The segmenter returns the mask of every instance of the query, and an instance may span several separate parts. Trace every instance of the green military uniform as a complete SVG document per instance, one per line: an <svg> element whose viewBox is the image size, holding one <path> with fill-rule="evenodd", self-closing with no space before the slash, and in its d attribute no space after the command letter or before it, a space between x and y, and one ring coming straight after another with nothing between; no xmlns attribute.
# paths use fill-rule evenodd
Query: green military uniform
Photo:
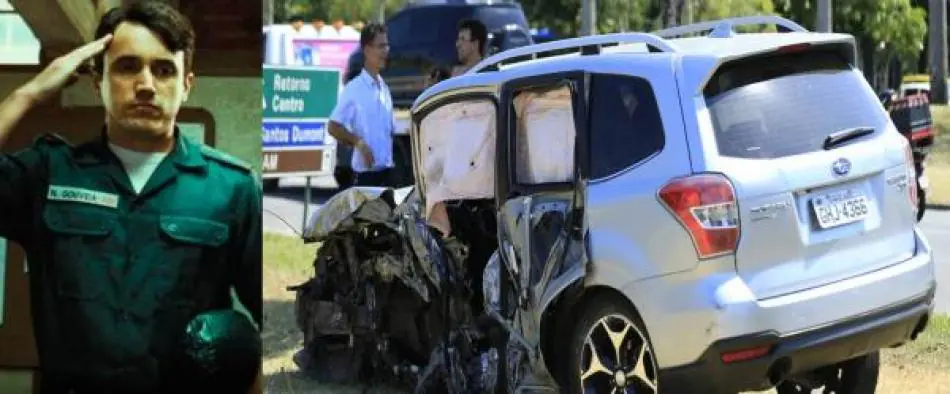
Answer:
<svg viewBox="0 0 950 394"><path fill-rule="evenodd" d="M147 393L170 392L166 384L178 380L174 376L176 345L190 319L203 311L231 308L231 286L257 323L261 325L261 188L249 167L226 155L181 136L176 128L176 146L155 171L140 193L136 194L121 163L108 147L105 136L75 148L52 134L40 138L32 147L11 155L0 155L0 235L24 246L28 258L33 316L44 386L64 384L79 391Z"/></svg>

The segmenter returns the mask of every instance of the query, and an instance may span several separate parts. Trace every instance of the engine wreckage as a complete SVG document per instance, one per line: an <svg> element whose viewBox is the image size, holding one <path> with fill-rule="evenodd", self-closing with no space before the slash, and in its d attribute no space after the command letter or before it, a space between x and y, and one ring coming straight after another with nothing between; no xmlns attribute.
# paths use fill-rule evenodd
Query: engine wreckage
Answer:
<svg viewBox="0 0 950 394"><path fill-rule="evenodd" d="M470 218L481 216L485 220L454 224L455 236L445 239L422 218L420 201L407 189L398 192L410 194L397 207L395 191L391 189L353 188L333 197L312 220L307 240L323 243L314 263L315 277L289 290L297 292L297 321L304 334L305 348L297 359L302 367L314 373L322 382L366 382L408 385L417 392L481 393L494 391L498 381L498 345L503 343L504 331L484 313L480 279L489 256L472 256L473 243L463 243L460 239L495 239L494 212L469 207Z"/></svg>

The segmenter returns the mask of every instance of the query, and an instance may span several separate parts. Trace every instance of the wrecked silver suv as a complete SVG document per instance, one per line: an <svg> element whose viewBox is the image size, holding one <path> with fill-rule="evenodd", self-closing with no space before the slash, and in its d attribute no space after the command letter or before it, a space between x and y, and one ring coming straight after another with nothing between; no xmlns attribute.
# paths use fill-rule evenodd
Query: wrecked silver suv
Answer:
<svg viewBox="0 0 950 394"><path fill-rule="evenodd" d="M650 34L636 33L583 37L513 49L491 57L465 74L427 89L413 106L411 134L416 185L409 190L354 188L335 196L313 218L306 238L323 243L316 260L316 277L296 288L299 321L307 346L298 359L323 380L400 383L419 392L734 393L775 387L783 394L823 387L837 393L871 393L877 385L880 349L912 341L927 326L936 286L931 248L916 226L913 163L908 147L857 68L853 36L807 32L792 21L774 17L748 17L683 26ZM736 25L776 24L780 33L735 33Z"/></svg>

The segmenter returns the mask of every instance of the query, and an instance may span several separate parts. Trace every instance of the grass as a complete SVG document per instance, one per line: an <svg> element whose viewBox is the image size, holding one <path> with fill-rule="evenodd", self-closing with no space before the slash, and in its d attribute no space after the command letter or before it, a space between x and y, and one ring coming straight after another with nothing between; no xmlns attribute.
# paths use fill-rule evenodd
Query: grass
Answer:
<svg viewBox="0 0 950 394"><path fill-rule="evenodd" d="M318 245L312 244L305 244L298 238L264 233L263 273L264 325L262 336L264 344L264 363L265 385L267 393L301 393L318 392L315 386L309 387L307 381L296 375L296 367L292 360L293 353L302 347L302 335L297 326L294 310L294 293L287 291L285 287L301 283L313 275L312 264Z"/></svg>
<svg viewBox="0 0 950 394"><path fill-rule="evenodd" d="M264 238L264 302L265 328L263 333L265 386L267 393L291 393L357 394L362 392L360 387L330 386L308 379L297 372L297 368L292 359L294 353L302 347L302 336L295 320L294 305L294 294L286 290L287 286L301 283L312 276L312 261L319 246L315 244L304 244L299 238L265 233ZM878 394L905 394L946 392L946 387L950 387L950 364L950 316L935 316L927 330L915 341L898 348L884 350L882 354L883 369Z"/></svg>
<svg viewBox="0 0 950 394"><path fill-rule="evenodd" d="M886 350L884 354L885 363L896 365L911 365L932 368L946 371L950 371L950 316L939 315L933 317L929 326L916 341L911 342L902 347Z"/></svg>
<svg viewBox="0 0 950 394"><path fill-rule="evenodd" d="M936 127L936 137L931 153L928 157L926 163L926 172L931 185L931 189L928 195L928 203L950 206L950 107L943 105L933 105L932 108L934 123Z"/></svg>

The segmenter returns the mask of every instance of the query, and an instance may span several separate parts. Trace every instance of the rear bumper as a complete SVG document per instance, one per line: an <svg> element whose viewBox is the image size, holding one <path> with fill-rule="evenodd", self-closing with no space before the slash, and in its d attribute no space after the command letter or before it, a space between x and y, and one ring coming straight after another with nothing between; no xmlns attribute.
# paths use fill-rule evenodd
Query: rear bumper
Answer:
<svg viewBox="0 0 950 394"><path fill-rule="evenodd" d="M933 308L935 285L925 293L909 301L861 316L820 328L790 335L780 336L773 331L761 332L717 341L706 350L697 362L684 366L666 369L659 372L661 391L672 393L733 393L770 387L787 376L840 362L872 352L878 349L898 345L915 338L925 327ZM721 355L727 352L758 347L772 345L770 352L761 358L728 364L721 361Z"/></svg>

